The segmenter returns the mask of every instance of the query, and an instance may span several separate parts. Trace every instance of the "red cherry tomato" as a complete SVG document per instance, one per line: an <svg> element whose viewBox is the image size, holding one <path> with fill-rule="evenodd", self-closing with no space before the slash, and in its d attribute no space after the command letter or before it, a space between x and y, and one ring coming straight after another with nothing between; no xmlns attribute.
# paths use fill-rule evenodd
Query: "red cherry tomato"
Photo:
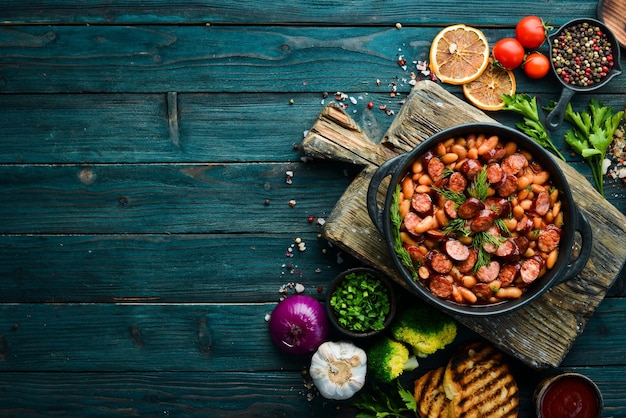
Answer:
<svg viewBox="0 0 626 418"><path fill-rule="evenodd" d="M515 35L517 40L527 49L535 49L542 45L546 38L546 27L542 19L536 16L527 16L519 21L516 27Z"/></svg>
<svg viewBox="0 0 626 418"><path fill-rule="evenodd" d="M503 38L494 45L492 53L495 60L499 62L505 69L512 70L518 67L522 63L525 52L524 48L520 42L513 38Z"/></svg>
<svg viewBox="0 0 626 418"><path fill-rule="evenodd" d="M527 76L534 79L538 79L546 76L550 69L551 64L549 60L546 56L539 52L533 52L527 56L522 65L523 70Z"/></svg>

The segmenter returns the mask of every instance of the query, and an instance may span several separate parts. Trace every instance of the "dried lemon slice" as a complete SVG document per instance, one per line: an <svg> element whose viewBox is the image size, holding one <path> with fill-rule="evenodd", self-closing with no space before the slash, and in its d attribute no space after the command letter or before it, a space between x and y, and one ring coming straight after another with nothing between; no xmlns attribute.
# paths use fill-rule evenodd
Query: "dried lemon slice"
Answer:
<svg viewBox="0 0 626 418"><path fill-rule="evenodd" d="M470 26L460 24L446 27L437 34L432 43L429 56L431 69L442 82L459 85L475 80L487 68L490 52L490 47L484 34L479 30Z"/></svg>
<svg viewBox="0 0 626 418"><path fill-rule="evenodd" d="M502 98L502 94L513 95L516 90L516 81L513 72L505 69L498 65L493 65L490 59L486 70L476 79L463 85L462 89L465 96L473 105L483 110L492 111L496 111L502 109L504 105Z"/></svg>

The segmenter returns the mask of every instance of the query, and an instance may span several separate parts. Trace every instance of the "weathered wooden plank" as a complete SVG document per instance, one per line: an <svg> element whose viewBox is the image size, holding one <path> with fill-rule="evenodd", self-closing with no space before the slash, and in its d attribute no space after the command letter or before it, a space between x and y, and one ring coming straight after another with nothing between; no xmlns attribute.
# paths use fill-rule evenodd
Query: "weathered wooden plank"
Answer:
<svg viewBox="0 0 626 418"><path fill-rule="evenodd" d="M270 340L264 315L272 310L275 303L258 304L193 304L171 305L115 304L51 304L47 305L11 304L0 305L0 321L2 332L2 357L0 371L112 371L116 372L182 370L244 372L254 370L301 370L303 359L282 355Z"/></svg>
<svg viewBox="0 0 626 418"><path fill-rule="evenodd" d="M0 233L9 234L38 233L86 234L139 233L278 233L292 231L295 223L307 223L308 216L326 216L350 180L341 167L298 163L260 164L153 164L139 165L127 164L78 166L18 165L0 166L0 189L4 197L0 203ZM287 184L286 171L293 171L292 184ZM295 207L290 206L290 200L295 200Z"/></svg>
<svg viewBox="0 0 626 418"><path fill-rule="evenodd" d="M348 403L328 401L316 395L314 390L305 386L305 379L300 373L292 371L278 372L191 372L180 371L176 372L102 373L50 373L42 372L24 373L4 372L0 374L0 416L24 416L35 417L58 416L88 416L93 417L128 416L225 417L260 417L276 416L329 417L355 417L357 410ZM626 414L626 400L620 384L623 373L622 366L609 366L600 368L571 368L592 378L599 386L603 394L606 416L618 417ZM520 417L528 417L533 415L531 398L533 385L538 381L539 375L527 381L532 385L520 387Z"/></svg>
<svg viewBox="0 0 626 418"><path fill-rule="evenodd" d="M149 303L101 304L0 304L1 356L0 371L105 371L109 372L138 371L195 371L240 372L270 370L287 370L298 371L307 365L307 358L287 355L275 348L269 338L264 315L272 311L278 299L263 303L195 303L171 304ZM598 308L585 331L574 344L561 367L605 367L624 363L623 336L614 335L614 331L621 329L626 311L626 298L606 299ZM459 336L455 344L480 337L460 325ZM423 367L434 367L433 362L442 361L449 351L423 362ZM323 296L310 288L306 293L321 300ZM526 373L532 369L523 366ZM449 349L454 351L454 343Z"/></svg>
<svg viewBox="0 0 626 418"><path fill-rule="evenodd" d="M295 105L289 105L290 94L245 94L233 96L228 94L177 94L177 141L172 138L167 118L166 94L151 94L82 94L0 95L0 139L3 145L0 150L0 163L89 163L122 162L129 163L221 161L226 162L254 160L259 161L280 161L299 160L299 155L292 145L300 142L304 130L308 128L321 108L321 94L297 94ZM382 122L392 119L378 111L375 116ZM268 118L266 114L274 114L280 120Z"/></svg>
<svg viewBox="0 0 626 418"><path fill-rule="evenodd" d="M576 280L557 286L531 304L517 311L495 317L469 318L460 316L456 319L519 359L536 368L553 367L559 364L612 284L624 265L625 253L619 243L626 232L624 215L600 197L583 177L564 162L555 158L556 163L568 179L574 200L587 217L594 234L589 262ZM385 136L381 145L399 154L410 150L432 134L450 126L473 121L493 121L484 114L462 102L435 84L424 82L417 84L407 102ZM333 210L324 229L325 237L350 252L356 257L386 272L400 283L405 283L392 266L384 241L367 215L365 196L369 180L379 163L372 158L372 162L354 181ZM316 126L332 126L335 114L344 112L328 106L303 142L304 153L322 143L334 150L322 153L341 161L346 155L342 146L344 115L338 118L336 135L321 135ZM371 146L358 144L350 148L356 154L369 154ZM512 332L502 334L503 327ZM361 138L361 143L367 142L367 138ZM352 143L351 137L344 140ZM310 139L319 137L319 141Z"/></svg>
<svg viewBox="0 0 626 418"><path fill-rule="evenodd" d="M253 85L256 92L322 92L349 91L390 92L389 83L396 83L400 91L408 91L413 60L427 60L431 42L440 27L410 27L405 29L361 27L314 27L268 26L250 27L244 32L239 27L171 26L0 26L0 91L4 93L115 92L157 93L168 92L215 92L247 93ZM550 79L534 82L521 75L519 82L519 91L532 91L528 86L557 93L561 85ZM597 92L626 91L626 77L618 77ZM513 34L512 29L483 28L490 42ZM399 55L405 56L411 67L404 71L397 63Z"/></svg>
<svg viewBox="0 0 626 418"><path fill-rule="evenodd" d="M105 1L36 0L16 2L5 0L0 3L0 15L5 23L142 23L226 24L291 23L314 25L336 24L340 26L349 24L392 25L399 21L406 25L429 23L448 23L451 15L458 16L459 21L484 24L513 25L519 17L533 12L553 22L560 22L581 16L594 15L597 2L589 1L573 2L561 1L530 1L516 2L503 7L500 2L491 0L485 1L474 0L465 2L461 5L454 1L440 1L435 5L425 5L417 7L410 1L398 1L391 3L383 3L372 0L356 0L340 3L325 1L312 3L301 0L287 3L278 1L239 1L235 4L227 1L212 1L209 5L199 0L152 1L146 2L128 1L116 2L114 6Z"/></svg>
<svg viewBox="0 0 626 418"><path fill-rule="evenodd" d="M92 417L160 416L233 418L246 416L254 418L277 417L354 417L355 410L344 404L327 401L320 397L306 398L315 395L314 390L305 386L305 380L301 373L295 371L223 372L179 372L157 373L0 373L0 417L10 417L87 416Z"/></svg>
<svg viewBox="0 0 626 418"><path fill-rule="evenodd" d="M306 220L293 223L290 233L276 234L195 234L172 235L168 234L63 236L0 236L0 303L132 302L183 303L228 303L259 302L278 300L280 287L291 282L300 282L315 293L319 285L325 288L332 278L355 263L348 256L318 237ZM294 251L287 255L296 238L301 238L306 245L306 252Z"/></svg>
<svg viewBox="0 0 626 418"><path fill-rule="evenodd" d="M292 145L298 144L325 104L334 101L334 95L323 100L320 93L246 94L177 94L178 122L178 144L173 143L167 120L166 94L88 94L0 95L0 164L112 163L217 162L244 162L248 160L274 162L298 161L300 156ZM402 105L389 97L388 93L359 92L350 94L358 103L349 105L348 114L374 142L378 142L395 118L377 108L382 104L397 112ZM565 124L551 135L556 145L578 171L591 178L590 170L580 156L571 154L562 137L569 123ZM624 197L617 182L607 179L607 199L626 212L626 202L620 203ZM505 125L513 126L522 118L513 112L496 112L489 115ZM626 99L620 94L593 95L616 109L620 109ZM587 106L590 95L576 95L571 101L575 109L582 109ZM268 118L267 114L280 115L279 124L275 118ZM371 111L366 107L370 100L376 105ZM556 98L543 94L545 100Z"/></svg>

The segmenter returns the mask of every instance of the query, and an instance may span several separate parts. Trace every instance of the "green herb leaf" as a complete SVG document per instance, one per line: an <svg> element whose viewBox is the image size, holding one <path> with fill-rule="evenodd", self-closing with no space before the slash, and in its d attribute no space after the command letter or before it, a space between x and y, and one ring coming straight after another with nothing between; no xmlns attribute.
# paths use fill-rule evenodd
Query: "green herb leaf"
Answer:
<svg viewBox="0 0 626 418"><path fill-rule="evenodd" d="M468 228L466 228L466 220L456 217L458 218L451 219L445 227L444 227L442 232L447 235L454 234L458 236L463 236L467 237L471 234L471 230Z"/></svg>
<svg viewBox="0 0 626 418"><path fill-rule="evenodd" d="M566 109L565 120L574 125L565 134L565 141L575 152L583 157L590 166L596 187L602 196L604 196L603 181L603 172L602 168L606 153L612 142L616 130L624 116L624 111L614 112L613 108L603 105L598 99L590 99L588 108L580 112L575 112L569 103Z"/></svg>
<svg viewBox="0 0 626 418"><path fill-rule="evenodd" d="M379 418L386 417L403 418L410 414L418 418L417 410L417 406L412 394L401 386L399 380L397 383L397 392L390 387L384 390L373 384L368 392L364 392L360 393L352 404L362 411L357 414L357 417L374 417ZM409 395L413 400L409 399Z"/></svg>
<svg viewBox="0 0 626 418"><path fill-rule="evenodd" d="M394 240L394 249L399 259L403 265L409 269L414 280L418 281L418 275L408 250L404 248L400 233L400 229L403 221L399 212L401 189L400 185L397 185L392 198L392 208L390 212L391 221L394 226L393 230Z"/></svg>
<svg viewBox="0 0 626 418"><path fill-rule="evenodd" d="M446 199L454 202L458 205L462 204L466 199L466 196L462 193L456 192L446 188L444 189L440 188L436 186L433 186L432 189Z"/></svg>
<svg viewBox="0 0 626 418"><path fill-rule="evenodd" d="M413 393L403 388L399 381L397 382L398 392L405 404L407 409L413 411L417 411L417 404Z"/></svg>
<svg viewBox="0 0 626 418"><path fill-rule="evenodd" d="M353 272L347 275L335 290L332 295L329 302L337 315L340 325L348 330L359 331L381 330L384 326L384 321L390 310L390 302L387 288L381 281L369 274Z"/></svg>
<svg viewBox="0 0 626 418"><path fill-rule="evenodd" d="M517 124L517 128L526 134L542 146L552 151L561 159L565 161L564 157L553 143L547 131L543 125L539 113L536 97L531 97L527 94L518 94L508 95L504 94L502 98L505 104L503 110L512 111L523 115L523 122Z"/></svg>
<svg viewBox="0 0 626 418"><path fill-rule="evenodd" d="M487 198L489 186L489 182L487 180L487 173L486 168L484 165L481 170L475 178L472 183L468 191L471 196L483 201Z"/></svg>

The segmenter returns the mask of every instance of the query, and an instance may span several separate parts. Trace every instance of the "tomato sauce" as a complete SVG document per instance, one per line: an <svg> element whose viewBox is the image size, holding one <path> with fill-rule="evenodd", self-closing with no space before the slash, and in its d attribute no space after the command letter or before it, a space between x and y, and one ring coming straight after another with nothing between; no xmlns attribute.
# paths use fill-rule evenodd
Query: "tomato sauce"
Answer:
<svg viewBox="0 0 626 418"><path fill-rule="evenodd" d="M541 410L543 418L597 418L599 405L596 393L593 387L587 382L582 379L571 376L567 376L553 382L546 391L541 401Z"/></svg>

